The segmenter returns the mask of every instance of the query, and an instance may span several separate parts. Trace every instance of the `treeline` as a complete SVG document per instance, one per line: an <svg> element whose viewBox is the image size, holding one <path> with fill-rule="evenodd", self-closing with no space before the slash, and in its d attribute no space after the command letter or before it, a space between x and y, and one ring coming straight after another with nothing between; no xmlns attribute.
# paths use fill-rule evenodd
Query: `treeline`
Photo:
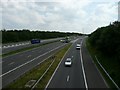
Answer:
<svg viewBox="0 0 120 90"><path fill-rule="evenodd" d="M101 52L105 55L110 57L114 57L118 58L118 59L120 63L120 22L116 21L114 22L108 26L99 28L95 31L89 35L89 39L88 39L91 45L97 50Z"/></svg>
<svg viewBox="0 0 120 90"><path fill-rule="evenodd" d="M75 35L80 35L82 34L74 33L70 33L66 32L68 33L61 32L57 32L53 31L54 32L46 31L31 31L26 29L20 30L4 30L6 29L0 31L2 31L2 43L16 42L23 41L27 41L33 39L44 39L55 38L68 36Z"/></svg>

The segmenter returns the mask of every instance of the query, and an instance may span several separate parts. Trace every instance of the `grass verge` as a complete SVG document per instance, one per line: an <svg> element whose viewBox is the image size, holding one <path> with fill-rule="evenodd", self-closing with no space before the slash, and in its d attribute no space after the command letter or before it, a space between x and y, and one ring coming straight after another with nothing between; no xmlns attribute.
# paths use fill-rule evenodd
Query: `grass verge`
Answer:
<svg viewBox="0 0 120 90"><path fill-rule="evenodd" d="M4 57L11 55L13 55L17 53L19 53L25 51L31 50L31 49L39 47L45 45L56 42L58 42L58 40L56 41L54 41L42 44L35 45L28 47L20 49L13 51L0 55L1 58L1 56Z"/></svg>
<svg viewBox="0 0 120 90"><path fill-rule="evenodd" d="M53 56L50 57L40 64L31 70L25 73L24 75L20 76L21 77L11 83L2 90L7 89L12 90L15 89L20 88L24 88L31 89L27 87L25 87L25 86L28 81L33 80L38 80L43 74L52 62L53 60L53 58L50 58ZM55 61L52 65L50 69L45 75L41 81L38 83L42 83L40 85L38 84L37 88L44 88L46 85L52 74L62 58L65 53L69 48L71 45L72 44L69 44L62 49L53 55L54 56L56 57L54 57Z"/></svg>
<svg viewBox="0 0 120 90"><path fill-rule="evenodd" d="M54 55L56 56L55 61L52 65L48 71L38 84L37 84L36 88L39 88L44 89L48 82L55 70L61 60L65 53L69 48L71 45L70 43L69 45L65 47L65 48L61 50L57 53Z"/></svg>
<svg viewBox="0 0 120 90"><path fill-rule="evenodd" d="M119 84L120 80L120 76L119 78L120 74L120 68L119 63L114 59L116 58L113 58L107 57L98 51L95 50L94 47L93 48L89 42L88 37L86 40L86 46L95 63L99 70L103 76L107 83L110 88L115 89L116 88L114 84L113 83L105 73L102 69L97 62L97 61L95 57L96 55L98 59L101 64L106 70L113 79L116 83L117 81L118 86L120 83Z"/></svg>

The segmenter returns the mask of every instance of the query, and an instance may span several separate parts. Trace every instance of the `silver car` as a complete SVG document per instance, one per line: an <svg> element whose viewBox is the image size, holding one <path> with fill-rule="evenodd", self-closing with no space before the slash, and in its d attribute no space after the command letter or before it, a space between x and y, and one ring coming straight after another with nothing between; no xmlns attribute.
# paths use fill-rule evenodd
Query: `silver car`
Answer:
<svg viewBox="0 0 120 90"><path fill-rule="evenodd" d="M72 61L71 58L67 58L65 62L65 66L71 66L72 65Z"/></svg>
<svg viewBox="0 0 120 90"><path fill-rule="evenodd" d="M76 46L76 49L78 49L78 51L81 47L80 43L79 45L78 43Z"/></svg>

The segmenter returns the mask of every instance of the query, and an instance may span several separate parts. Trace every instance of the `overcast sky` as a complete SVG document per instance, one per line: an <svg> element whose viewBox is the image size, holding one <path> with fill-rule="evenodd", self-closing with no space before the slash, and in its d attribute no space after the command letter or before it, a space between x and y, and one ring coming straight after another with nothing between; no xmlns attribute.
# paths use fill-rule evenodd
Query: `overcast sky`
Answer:
<svg viewBox="0 0 120 90"><path fill-rule="evenodd" d="M6 29L21 29L40 30L56 31L69 32L90 33L91 33L99 27L105 26L110 24L110 22L114 22L114 21L118 20L118 1L120 0L2 0L0 3L0 20L2 24L0 24L1 29L5 28Z"/></svg>

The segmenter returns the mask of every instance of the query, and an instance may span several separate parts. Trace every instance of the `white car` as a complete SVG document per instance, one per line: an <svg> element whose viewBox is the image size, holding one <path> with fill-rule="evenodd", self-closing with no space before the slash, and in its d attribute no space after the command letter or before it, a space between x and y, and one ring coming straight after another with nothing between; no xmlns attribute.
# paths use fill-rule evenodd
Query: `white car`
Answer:
<svg viewBox="0 0 120 90"><path fill-rule="evenodd" d="M71 58L67 58L65 62L65 66L71 66L72 65L72 61Z"/></svg>
<svg viewBox="0 0 120 90"><path fill-rule="evenodd" d="M79 45L78 43L76 46L76 49L80 49L81 47L80 43Z"/></svg>

